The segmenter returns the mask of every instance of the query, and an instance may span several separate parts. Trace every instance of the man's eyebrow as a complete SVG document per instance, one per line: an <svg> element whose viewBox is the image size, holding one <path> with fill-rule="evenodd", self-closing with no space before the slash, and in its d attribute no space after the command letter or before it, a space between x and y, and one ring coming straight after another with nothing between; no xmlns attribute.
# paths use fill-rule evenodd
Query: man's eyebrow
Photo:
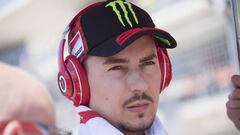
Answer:
<svg viewBox="0 0 240 135"><path fill-rule="evenodd" d="M151 54L147 56L140 59L140 63L143 63L147 61L151 60L158 57L156 55L155 53L151 53Z"/></svg>
<svg viewBox="0 0 240 135"><path fill-rule="evenodd" d="M110 64L117 64L126 63L130 62L126 59L120 58L110 57L106 59L103 64L105 65Z"/></svg>

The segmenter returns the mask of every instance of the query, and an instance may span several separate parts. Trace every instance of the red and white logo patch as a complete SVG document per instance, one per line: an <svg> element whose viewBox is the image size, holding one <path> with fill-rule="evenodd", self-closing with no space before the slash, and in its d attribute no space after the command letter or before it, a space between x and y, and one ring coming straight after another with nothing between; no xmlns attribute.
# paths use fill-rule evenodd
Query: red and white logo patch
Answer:
<svg viewBox="0 0 240 135"><path fill-rule="evenodd" d="M77 32L76 34L70 42L69 44L71 49L72 47L72 51L70 53L78 58L81 56L84 51L85 48L84 47L83 42L81 37L80 32Z"/></svg>

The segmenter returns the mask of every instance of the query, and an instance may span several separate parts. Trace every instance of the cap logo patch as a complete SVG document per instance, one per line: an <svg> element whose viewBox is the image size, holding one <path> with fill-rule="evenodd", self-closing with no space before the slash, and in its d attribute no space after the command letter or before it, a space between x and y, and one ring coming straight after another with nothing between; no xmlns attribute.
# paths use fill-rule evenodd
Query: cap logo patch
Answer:
<svg viewBox="0 0 240 135"><path fill-rule="evenodd" d="M126 25L123 20L123 18L120 12L117 8L117 3L120 6L122 11L124 15L124 17L127 21L127 22L132 29L133 25L130 19L129 18L129 14L128 10L129 10L134 18L134 19L137 25L139 23L135 13L132 7L132 4L130 2L126 1L118 0L114 0L116 1L113 1L107 4L105 7L110 7L108 6L112 7L113 11L114 11L118 18L118 19L122 25L122 26L126 27Z"/></svg>
<svg viewBox="0 0 240 135"><path fill-rule="evenodd" d="M77 57L78 59L84 51L84 46L82 40L82 39L79 32L76 33L76 34L70 42L70 46L74 47L73 48L71 52L71 54Z"/></svg>
<svg viewBox="0 0 240 135"><path fill-rule="evenodd" d="M166 39L161 37L155 36L153 37L155 37L165 44L166 45L170 46L171 48L171 42L170 44L169 40Z"/></svg>

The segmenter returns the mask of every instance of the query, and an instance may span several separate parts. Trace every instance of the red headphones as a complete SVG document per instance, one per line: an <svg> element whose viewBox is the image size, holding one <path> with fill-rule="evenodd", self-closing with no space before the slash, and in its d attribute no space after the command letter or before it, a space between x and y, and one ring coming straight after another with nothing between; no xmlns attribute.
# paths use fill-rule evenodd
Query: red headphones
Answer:
<svg viewBox="0 0 240 135"><path fill-rule="evenodd" d="M159 47L157 47L157 51L158 59L160 67L161 73L161 79L162 79L160 83L160 93L169 85L172 79L172 67L170 59L168 55L168 53L166 49L163 49Z"/></svg>
<svg viewBox="0 0 240 135"><path fill-rule="evenodd" d="M75 106L83 105L87 105L89 104L90 96L90 90L86 72L83 65L82 64L76 57L77 56L71 55L71 54L64 59L64 47L66 39L66 36L72 28L72 26L74 23L82 14L93 6L95 6L102 3L97 3L88 7L77 14L72 20L65 30L62 35L62 39L60 43L58 55L58 66L59 64L58 82L59 88L62 94L69 99L72 100ZM161 48L157 47L157 53L160 66L161 74L160 93L166 87L168 86L171 80L172 76L172 74L171 63L166 49ZM82 42L86 44L85 40Z"/></svg>

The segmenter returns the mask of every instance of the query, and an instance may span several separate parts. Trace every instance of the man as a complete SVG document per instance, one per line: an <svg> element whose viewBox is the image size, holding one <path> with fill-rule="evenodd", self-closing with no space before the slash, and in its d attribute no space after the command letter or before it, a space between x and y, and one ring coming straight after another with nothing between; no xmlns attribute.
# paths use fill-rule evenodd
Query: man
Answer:
<svg viewBox="0 0 240 135"><path fill-rule="evenodd" d="M234 87L234 89L231 93L228 98L229 98L228 102L226 104L227 109L227 113L228 117L232 120L234 124L238 129L239 131L240 129L240 76L238 75L233 75L232 78L232 83Z"/></svg>
<svg viewBox="0 0 240 135"><path fill-rule="evenodd" d="M170 83L171 77L171 63L166 48L172 48L176 47L176 41L170 34L160 29L155 28L153 21L147 12L126 0L112 0L95 3L89 6L78 13L72 20L63 34L63 38L60 44L59 51L59 72L58 77L59 87L63 95L72 100L80 116L79 135L138 135L163 135L167 134L160 121L156 116L159 98L159 93ZM63 53L65 42L65 37L68 33L68 39L69 55L64 61Z"/></svg>
<svg viewBox="0 0 240 135"><path fill-rule="evenodd" d="M39 81L35 80L32 76L20 69L0 62L0 101L1 99L0 106L1 109L0 114L0 135L24 135L28 134L33 135L50 135L53 133L57 132L55 126L55 117L54 112L53 103L46 89Z"/></svg>

